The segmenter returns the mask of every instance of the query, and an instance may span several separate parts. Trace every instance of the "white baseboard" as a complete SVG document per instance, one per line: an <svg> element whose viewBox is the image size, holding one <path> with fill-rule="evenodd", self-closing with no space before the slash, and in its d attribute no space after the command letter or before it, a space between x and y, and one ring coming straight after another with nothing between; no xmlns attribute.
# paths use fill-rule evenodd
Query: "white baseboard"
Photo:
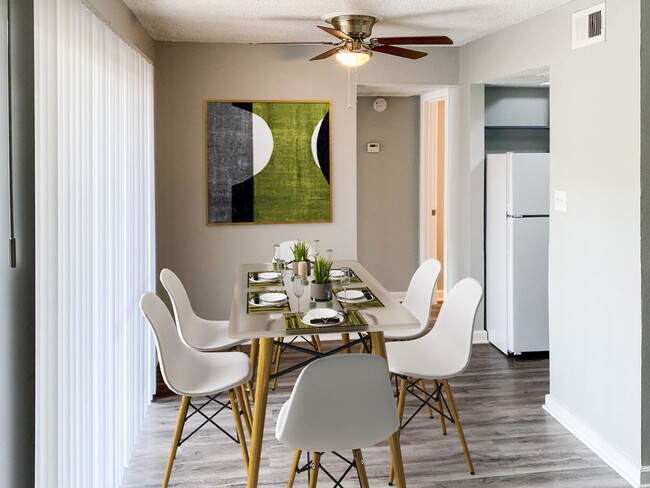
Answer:
<svg viewBox="0 0 650 488"><path fill-rule="evenodd" d="M488 342L487 331L485 330L474 330L473 337L473 344L487 344Z"/></svg>
<svg viewBox="0 0 650 488"><path fill-rule="evenodd" d="M635 488L650 488L650 467L643 467L633 461L595 430L563 404L548 393L545 397L543 409L553 417L571 433L582 442Z"/></svg>

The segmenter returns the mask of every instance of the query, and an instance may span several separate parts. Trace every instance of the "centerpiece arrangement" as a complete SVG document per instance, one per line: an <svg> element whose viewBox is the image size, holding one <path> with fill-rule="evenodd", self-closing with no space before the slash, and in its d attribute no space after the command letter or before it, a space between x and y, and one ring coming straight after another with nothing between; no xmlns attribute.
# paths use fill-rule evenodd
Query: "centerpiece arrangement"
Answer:
<svg viewBox="0 0 650 488"><path fill-rule="evenodd" d="M316 255L313 268L313 280L310 286L311 297L314 301L321 302L331 301L333 296L332 289L332 284L330 280L330 274L333 261L334 260L319 256Z"/></svg>
<svg viewBox="0 0 650 488"><path fill-rule="evenodd" d="M310 273L310 262L308 258L309 251L309 247L307 242L298 240L291 248L294 257L293 268L293 273L294 275L298 274L302 276L305 281Z"/></svg>

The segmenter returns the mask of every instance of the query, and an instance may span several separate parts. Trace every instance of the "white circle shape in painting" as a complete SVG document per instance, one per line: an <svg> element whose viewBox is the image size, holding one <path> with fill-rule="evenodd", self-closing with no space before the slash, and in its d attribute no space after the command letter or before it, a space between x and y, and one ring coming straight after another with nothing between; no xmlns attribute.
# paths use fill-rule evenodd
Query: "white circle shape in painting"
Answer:
<svg viewBox="0 0 650 488"><path fill-rule="evenodd" d="M318 137L322 123L323 123L324 118L319 121L314 130L312 134L311 142L311 146L313 159L320 171L320 165L318 159L317 147Z"/></svg>
<svg viewBox="0 0 650 488"><path fill-rule="evenodd" d="M253 174L256 175L263 170L270 160L273 150L273 138L271 130L265 120L256 114L252 114L253 157Z"/></svg>
<svg viewBox="0 0 650 488"><path fill-rule="evenodd" d="M374 100L373 105L374 110L378 112L382 112L386 110L387 106L387 102L383 97L382 99L381 97Z"/></svg>

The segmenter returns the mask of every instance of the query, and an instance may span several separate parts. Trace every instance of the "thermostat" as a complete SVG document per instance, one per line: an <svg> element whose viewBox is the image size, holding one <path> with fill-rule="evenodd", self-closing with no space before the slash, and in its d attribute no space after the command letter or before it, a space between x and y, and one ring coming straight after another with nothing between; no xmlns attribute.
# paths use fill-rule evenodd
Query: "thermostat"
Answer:
<svg viewBox="0 0 650 488"><path fill-rule="evenodd" d="M379 143L373 142L371 142L367 144L367 152L370 153L378 153L379 151Z"/></svg>

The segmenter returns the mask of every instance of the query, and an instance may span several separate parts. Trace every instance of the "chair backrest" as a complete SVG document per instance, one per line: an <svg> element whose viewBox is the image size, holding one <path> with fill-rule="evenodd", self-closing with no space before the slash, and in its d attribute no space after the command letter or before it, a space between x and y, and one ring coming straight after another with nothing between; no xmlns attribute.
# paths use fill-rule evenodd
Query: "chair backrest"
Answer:
<svg viewBox="0 0 650 488"><path fill-rule="evenodd" d="M168 309L162 300L155 293L147 292L142 295L140 302L140 309L152 328L154 335L162 376L168 387L177 394L182 394L184 374L192 362L192 351L184 345L178 335L174 321Z"/></svg>
<svg viewBox="0 0 650 488"><path fill-rule="evenodd" d="M370 446L386 439L399 428L399 422L386 362L382 357L365 354L346 354L322 358L308 365L300 374L286 407L285 421L277 423L276 435L279 440L290 447L315 452L324 452L355 449Z"/></svg>
<svg viewBox="0 0 650 488"><path fill-rule="evenodd" d="M410 282L403 304L407 310L417 318L420 323L420 327L418 332L422 332L428 326L430 317L432 304L436 283L441 271L441 263L435 259L428 259L420 265L414 274Z"/></svg>
<svg viewBox="0 0 650 488"><path fill-rule="evenodd" d="M451 290L446 297L432 331L419 340L430 342L434 350L443 354L446 365L446 369L455 375L460 373L466 369L471 358L474 322L477 310L483 295L483 291L479 282L472 278L465 278L456 284Z"/></svg>
<svg viewBox="0 0 650 488"><path fill-rule="evenodd" d="M187 335L183 331L196 317L191 305L188 295L182 283L175 273L165 267L160 274L160 280L170 297L174 313L177 329L182 341L187 343Z"/></svg>

